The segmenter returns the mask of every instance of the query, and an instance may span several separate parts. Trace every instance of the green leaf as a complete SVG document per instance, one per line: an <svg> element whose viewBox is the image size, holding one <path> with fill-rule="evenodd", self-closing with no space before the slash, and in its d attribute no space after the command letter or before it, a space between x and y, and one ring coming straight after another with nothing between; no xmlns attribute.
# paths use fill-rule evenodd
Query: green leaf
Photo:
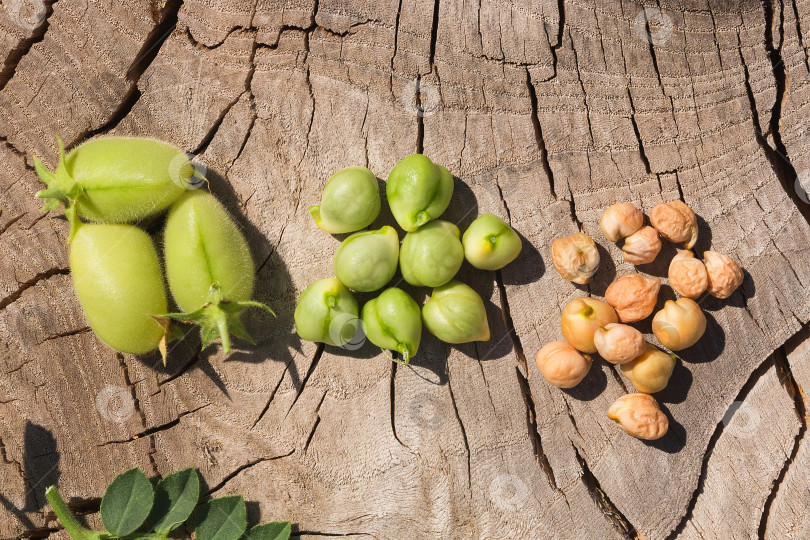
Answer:
<svg viewBox="0 0 810 540"><path fill-rule="evenodd" d="M235 495L214 499L205 504L202 513L203 517L196 529L196 540L239 540L247 528L246 507L242 495Z"/></svg>
<svg viewBox="0 0 810 540"><path fill-rule="evenodd" d="M291 522L273 522L265 524L259 525L252 528L246 536L247 540L288 540L291 534Z"/></svg>
<svg viewBox="0 0 810 540"><path fill-rule="evenodd" d="M100 511L102 521L106 529L114 535L119 536L127 535L133 532L143 524L149 514L154 502L154 492L150 481L142 471L136 467L117 476L108 487L102 499Z"/></svg>
<svg viewBox="0 0 810 540"><path fill-rule="evenodd" d="M196 505L199 498L199 478L194 468L189 468L169 475L160 481L155 488L155 494L154 505L148 519L156 532L162 534L167 533L186 520L190 516Z"/></svg>

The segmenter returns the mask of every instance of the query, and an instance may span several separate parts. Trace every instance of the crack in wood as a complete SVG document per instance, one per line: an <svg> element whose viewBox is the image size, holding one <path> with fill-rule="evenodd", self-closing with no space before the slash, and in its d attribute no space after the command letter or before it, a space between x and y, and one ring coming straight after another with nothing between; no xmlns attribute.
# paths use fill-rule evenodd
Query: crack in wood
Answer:
<svg viewBox="0 0 810 540"><path fill-rule="evenodd" d="M708 442L703 455L698 481L687 506L686 511L680 521L665 539L672 540L680 536L691 519L698 499L704 488L708 470L708 465L716 444L730 420L724 417L717 424ZM743 402L762 376L774 365L776 354L772 353L753 371L732 402Z"/></svg>
<svg viewBox="0 0 810 540"><path fill-rule="evenodd" d="M755 137L762 148L775 174L786 193L804 219L810 224L810 207L803 202L794 188L793 183L797 177L797 173L790 159L786 148L781 138L780 127L782 108L786 93L787 77L781 51L784 32L780 23L780 35L778 47L774 42L773 29L773 8L767 0L763 0L762 4L765 18L764 41L766 51L770 59L775 83L775 97L771 112L769 128L768 133L763 133L756 109L756 103L749 82L749 73L741 53L739 53L744 69L746 88L753 113L755 117ZM767 135L771 135L774 145L770 145L767 140ZM781 9L780 14L783 23L783 14ZM738 31L738 45L740 40Z"/></svg>
<svg viewBox="0 0 810 540"><path fill-rule="evenodd" d="M291 533L291 538L298 538L302 536L311 536L334 537L351 537L356 536L365 537L369 537L373 539L377 539L377 537L371 534L367 533L354 532L350 533L337 533L321 532L309 530L304 530Z"/></svg>
<svg viewBox="0 0 810 540"><path fill-rule="evenodd" d="M130 393L133 400L134 409L139 416L143 428L146 428L147 422L146 416L141 407L135 386L132 381L129 374L129 368L123 355L119 353L115 356L118 358L120 366L122 370L126 387L130 389ZM154 436L150 433L143 432L144 436L149 435L149 445L148 458L153 470L153 474L158 474L158 468L154 456L157 451ZM136 435L133 439L139 438Z"/></svg>
<svg viewBox="0 0 810 540"><path fill-rule="evenodd" d="M291 456L295 452L295 448L289 452L280 455L269 457L262 457L251 461L239 467L227 475L216 485L208 490L203 496L208 497L220 490L230 481L243 472L259 464L280 459Z"/></svg>
<svg viewBox="0 0 810 540"><path fill-rule="evenodd" d="M69 146L75 145L82 140L106 133L116 128L124 118L128 116L134 106L139 100L142 94L138 86L138 80L155 59L164 42L175 29L178 21L179 10L183 4L182 0L168 0L164 5L161 11L162 16L147 36L140 50L126 72L126 80L130 83L130 87L117 107L106 121L96 128L87 130L79 134Z"/></svg>
<svg viewBox="0 0 810 540"><path fill-rule="evenodd" d="M399 363L392 361L391 364L392 366L391 371L389 391L390 409L390 423L393 435L399 444L406 448L410 449L407 445L402 442L397 434L395 418L395 379ZM396 354L393 351L392 354Z"/></svg>
<svg viewBox="0 0 810 540"><path fill-rule="evenodd" d="M259 415L256 419L251 426L251 430L254 429L264 416L268 410L273 399L276 393L284 379L284 377L293 361L292 357L286 364L285 368L280 377L278 382L271 392L262 410Z"/></svg>
<svg viewBox="0 0 810 540"><path fill-rule="evenodd" d="M313 412L314 415L316 415L316 419L308 435L304 445L303 450L304 454L306 454L309 446L314 436L315 432L321 421L321 416L318 414L323 403L328 393L326 390L323 394L321 399Z"/></svg>
<svg viewBox="0 0 810 540"><path fill-rule="evenodd" d="M796 31L799 45L804 55L805 61L805 66L809 73L810 71L810 58L808 58L807 48L805 47L798 9L796 4L796 0L792 0L791 3L793 11Z"/></svg>
<svg viewBox="0 0 810 540"><path fill-rule="evenodd" d="M449 361L446 366L447 387L455 415L459 425L462 436L465 449L466 449L468 481L468 489L471 489L471 453L465 427L460 417L460 416L450 380Z"/></svg>
<svg viewBox="0 0 810 540"><path fill-rule="evenodd" d="M251 51L249 58L250 68L245 78L244 89L236 98L229 103L220 114L192 154L198 155L204 153L217 133L227 115L230 111L241 99L247 93L252 103L254 99L251 87L256 68L255 61L255 56L259 47L258 40L258 34L256 30L252 30L253 36ZM247 141L249 131L243 142L242 149ZM254 123L255 119L251 121L251 130ZM187 32L190 37L190 32L187 28ZM241 148L239 153L241 155Z"/></svg>
<svg viewBox="0 0 810 540"><path fill-rule="evenodd" d="M50 335L40 341L35 345L40 345L48 341L70 336L79 335L89 332L91 330L89 326L85 326L80 328L72 330L62 332Z"/></svg>
<svg viewBox="0 0 810 540"><path fill-rule="evenodd" d="M34 29L29 37L21 40L8 52L3 67L0 71L0 91L2 91L15 74L18 65L21 60L31 49L35 44L43 41L46 33L50 26L50 18L53 13L53 5L59 0L43 0L42 5L45 10L44 17L37 28ZM22 4L17 4L18 9L22 7ZM7 10L10 6L6 4Z"/></svg>
<svg viewBox="0 0 810 540"><path fill-rule="evenodd" d="M625 393L631 393L624 381L619 372L619 367L613 364L609 364L608 369L618 385L622 388Z"/></svg>
<svg viewBox="0 0 810 540"><path fill-rule="evenodd" d="M157 55L164 42L176 27L178 20L178 14L183 4L183 0L166 0L163 4L159 15L160 19L150 32L135 59L128 69L126 78L134 85L149 66Z"/></svg>
<svg viewBox="0 0 810 540"><path fill-rule="evenodd" d="M551 192L551 194L555 200L560 200L557 194L554 174L550 165L548 152L543 135L542 128L539 119L539 111L538 100L536 90L532 81L529 69L527 67L526 72L526 82L530 100L531 110L531 121L537 146L540 153L543 169L548 179Z"/></svg>
<svg viewBox="0 0 810 540"><path fill-rule="evenodd" d="M600 485L597 479L590 469L586 461L581 455L577 446L572 443L572 447L582 471L582 480L592 498L603 513L611 522L617 530L628 538L639 538L639 534L636 529L618 508L612 502Z"/></svg>
<svg viewBox="0 0 810 540"><path fill-rule="evenodd" d="M794 402L795 412L800 423L799 429L794 439L794 444L778 475L772 483L771 490L765 502L758 528L759 539L765 539L771 508L788 471L793 463L804 440L807 429L807 409L803 391L794 378L784 345L774 353L774 361L780 382Z"/></svg>
<svg viewBox="0 0 810 540"><path fill-rule="evenodd" d="M20 298L23 293L28 289L35 286L41 282L57 275L68 275L70 272L68 268L53 268L37 274L34 277L27 281L18 283L18 289L0 300L0 311L3 310L15 301Z"/></svg>
<svg viewBox="0 0 810 540"><path fill-rule="evenodd" d="M558 50L562 47L564 31L566 26L566 21L565 4L564 0L557 0L558 20L558 25L555 44L551 45L550 51L552 55L553 73L549 80L556 78L557 74L558 56Z"/></svg>
<svg viewBox="0 0 810 540"><path fill-rule="evenodd" d="M161 381L158 381L158 388L159 388L170 382L175 380L185 374L189 370L196 365L197 362L199 361L202 350L202 346L200 346L196 352L176 373Z"/></svg>
<svg viewBox="0 0 810 540"><path fill-rule="evenodd" d="M95 445L97 447L102 447L115 444L124 444L133 442L144 437L153 435L160 432L165 431L174 427L179 424L182 418L205 408L211 405L211 402L192 409L182 412L172 421L147 429L126 439L108 441Z"/></svg>
<svg viewBox="0 0 810 540"><path fill-rule="evenodd" d="M636 112L634 102L629 85L626 90L629 101L631 111L630 114L630 119L634 134L638 142L638 148L641 159L645 167L647 174L652 174L650 163L645 151L644 146L636 120L635 116Z"/></svg>
<svg viewBox="0 0 810 540"><path fill-rule="evenodd" d="M24 212L10 219L0 228L0 236L4 233L13 225L25 216L29 212Z"/></svg>
<svg viewBox="0 0 810 540"><path fill-rule="evenodd" d="M435 55L438 33L440 6L440 0L435 0L434 5L432 21L431 34L429 52L429 59L430 71L432 74L434 66Z"/></svg>
<svg viewBox="0 0 810 540"><path fill-rule="evenodd" d="M663 84L662 82L653 40L651 36L654 35L653 30L650 26L650 22L647 13L647 8L642 9L644 24L644 30L647 36L645 40L647 42L653 68L656 74L658 82L658 85L661 89L663 95ZM662 13L660 2L658 2L658 12Z"/></svg>
<svg viewBox="0 0 810 540"><path fill-rule="evenodd" d="M296 393L295 398L285 414L285 420L304 390L305 386L320 360L325 349L325 343L318 343L314 357L304 378L301 382L301 384Z"/></svg>
<svg viewBox="0 0 810 540"><path fill-rule="evenodd" d="M558 494L563 492L558 486L552 467L543 449L542 440L537 424L537 414L528 379L528 364L521 341L515 329L501 272L496 270L496 282L499 292L502 314L508 334L512 340L514 351L519 363L515 368L516 375L521 391L523 401L526 408L526 416L527 430L534 454L550 485Z"/></svg>

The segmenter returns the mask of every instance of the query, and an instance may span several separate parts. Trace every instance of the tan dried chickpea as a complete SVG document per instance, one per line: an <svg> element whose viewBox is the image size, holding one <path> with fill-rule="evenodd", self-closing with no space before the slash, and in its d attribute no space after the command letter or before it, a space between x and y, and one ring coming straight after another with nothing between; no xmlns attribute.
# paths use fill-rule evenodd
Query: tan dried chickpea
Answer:
<svg viewBox="0 0 810 540"><path fill-rule="evenodd" d="M622 395L608 408L608 417L617 423L618 427L632 436L643 440L655 440L664 436L668 430L668 420L666 416L661 410L656 400L651 395L640 393Z"/></svg>
<svg viewBox="0 0 810 540"><path fill-rule="evenodd" d="M591 357L581 353L565 341L555 341L545 345L538 353L536 357L536 364L543 377L552 385L562 388L571 388L577 385L587 374L591 366Z"/></svg>
<svg viewBox="0 0 810 540"><path fill-rule="evenodd" d="M684 297L695 299L699 297L704 293L708 286L708 277L706 267L701 260L695 258L691 250L681 250L673 258L669 266L668 275L669 282L674 291Z"/></svg>
<svg viewBox="0 0 810 540"><path fill-rule="evenodd" d="M651 314L655 307L661 283L659 278L645 276L637 273L630 273L622 276L613 282L607 289L605 293L605 299L615 310L621 322L633 322L642 320Z"/></svg>
<svg viewBox="0 0 810 540"><path fill-rule="evenodd" d="M612 205L605 210L600 221L600 227L606 239L612 242L616 242L621 239L631 235L640 229L643 225L643 214L637 207L630 203L626 202Z"/></svg>
<svg viewBox="0 0 810 540"><path fill-rule="evenodd" d="M591 237L583 233L575 233L569 236L558 238L553 241L551 250L553 264L562 277L577 284L585 284L596 271L600 262L600 256L595 243Z"/></svg>
<svg viewBox="0 0 810 540"><path fill-rule="evenodd" d="M626 261L632 264L637 265L645 264L653 262L660 251L662 246L658 233L652 226L645 226L626 238L622 249Z"/></svg>
<svg viewBox="0 0 810 540"><path fill-rule="evenodd" d="M691 208L681 201L676 200L666 203L657 204L651 209L649 214L652 225L664 238L675 243L683 243L687 249L691 249L696 243L698 236L698 229L696 217Z"/></svg>
<svg viewBox="0 0 810 540"><path fill-rule="evenodd" d="M620 366L622 374L630 380L638 392L647 393L654 393L663 390L667 385L676 364L676 357L661 350L647 343L644 353L632 361Z"/></svg>
<svg viewBox="0 0 810 540"><path fill-rule="evenodd" d="M561 322L561 328L563 336L575 349L587 353L595 353L597 350L594 344L594 335L597 329L609 323L615 323L619 321L613 308L604 301L588 297L580 297L569 302L562 311Z"/></svg>
<svg viewBox="0 0 810 540"><path fill-rule="evenodd" d="M664 308L656 313L652 322L653 333L664 346L673 351L679 351L695 344L705 332L706 326L706 317L697 303L689 298L681 298L675 301L670 300L665 303Z"/></svg>
<svg viewBox="0 0 810 540"><path fill-rule="evenodd" d="M718 252L710 251L704 252L705 265L708 277L708 290L710 294L718 298L723 299L728 298L741 284L744 277L743 272L738 263L726 255Z"/></svg>
<svg viewBox="0 0 810 540"><path fill-rule="evenodd" d="M646 348L646 343L643 335L639 330L627 325L615 323L610 323L596 330L594 337L594 345L601 356L606 360L614 364L623 364L631 361L643 354Z"/></svg>

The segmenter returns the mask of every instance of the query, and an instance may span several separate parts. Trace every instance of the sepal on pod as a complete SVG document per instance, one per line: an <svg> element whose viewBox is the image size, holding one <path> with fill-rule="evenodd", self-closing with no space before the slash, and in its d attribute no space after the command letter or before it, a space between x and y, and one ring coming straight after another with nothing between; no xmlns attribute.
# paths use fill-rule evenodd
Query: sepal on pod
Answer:
<svg viewBox="0 0 810 540"><path fill-rule="evenodd" d="M242 312L251 307L261 308L276 317L274 311L264 304L254 301L231 301L223 298L219 283L213 283L209 291L208 301L200 309L187 313L168 313L154 317L160 322L162 318L200 325L201 329L202 349L206 348L219 337L222 342L224 353L229 354L231 349L230 334L256 345L254 341L245 328L240 318ZM166 341L171 341L170 336ZM168 328L164 324L164 329Z"/></svg>
<svg viewBox="0 0 810 540"><path fill-rule="evenodd" d="M35 193L35 197L46 200L41 211L45 212L57 209L60 205L64 205L66 218L70 224L70 230L67 243L73 240L79 222L75 204L78 199L84 195L84 189L77 183L73 179L67 171L64 148L61 138L57 137L59 149L59 164L55 172L48 170L38 157L33 156L36 173L48 187Z"/></svg>

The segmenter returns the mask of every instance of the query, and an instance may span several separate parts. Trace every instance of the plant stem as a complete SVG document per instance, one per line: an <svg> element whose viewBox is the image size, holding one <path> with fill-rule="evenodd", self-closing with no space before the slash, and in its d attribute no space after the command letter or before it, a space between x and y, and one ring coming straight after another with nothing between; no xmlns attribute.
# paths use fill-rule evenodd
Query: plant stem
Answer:
<svg viewBox="0 0 810 540"><path fill-rule="evenodd" d="M50 486L45 493L46 498L51 505L57 517L73 540L88 540L98 538L97 534L81 525L70 510L60 494L56 486Z"/></svg>

